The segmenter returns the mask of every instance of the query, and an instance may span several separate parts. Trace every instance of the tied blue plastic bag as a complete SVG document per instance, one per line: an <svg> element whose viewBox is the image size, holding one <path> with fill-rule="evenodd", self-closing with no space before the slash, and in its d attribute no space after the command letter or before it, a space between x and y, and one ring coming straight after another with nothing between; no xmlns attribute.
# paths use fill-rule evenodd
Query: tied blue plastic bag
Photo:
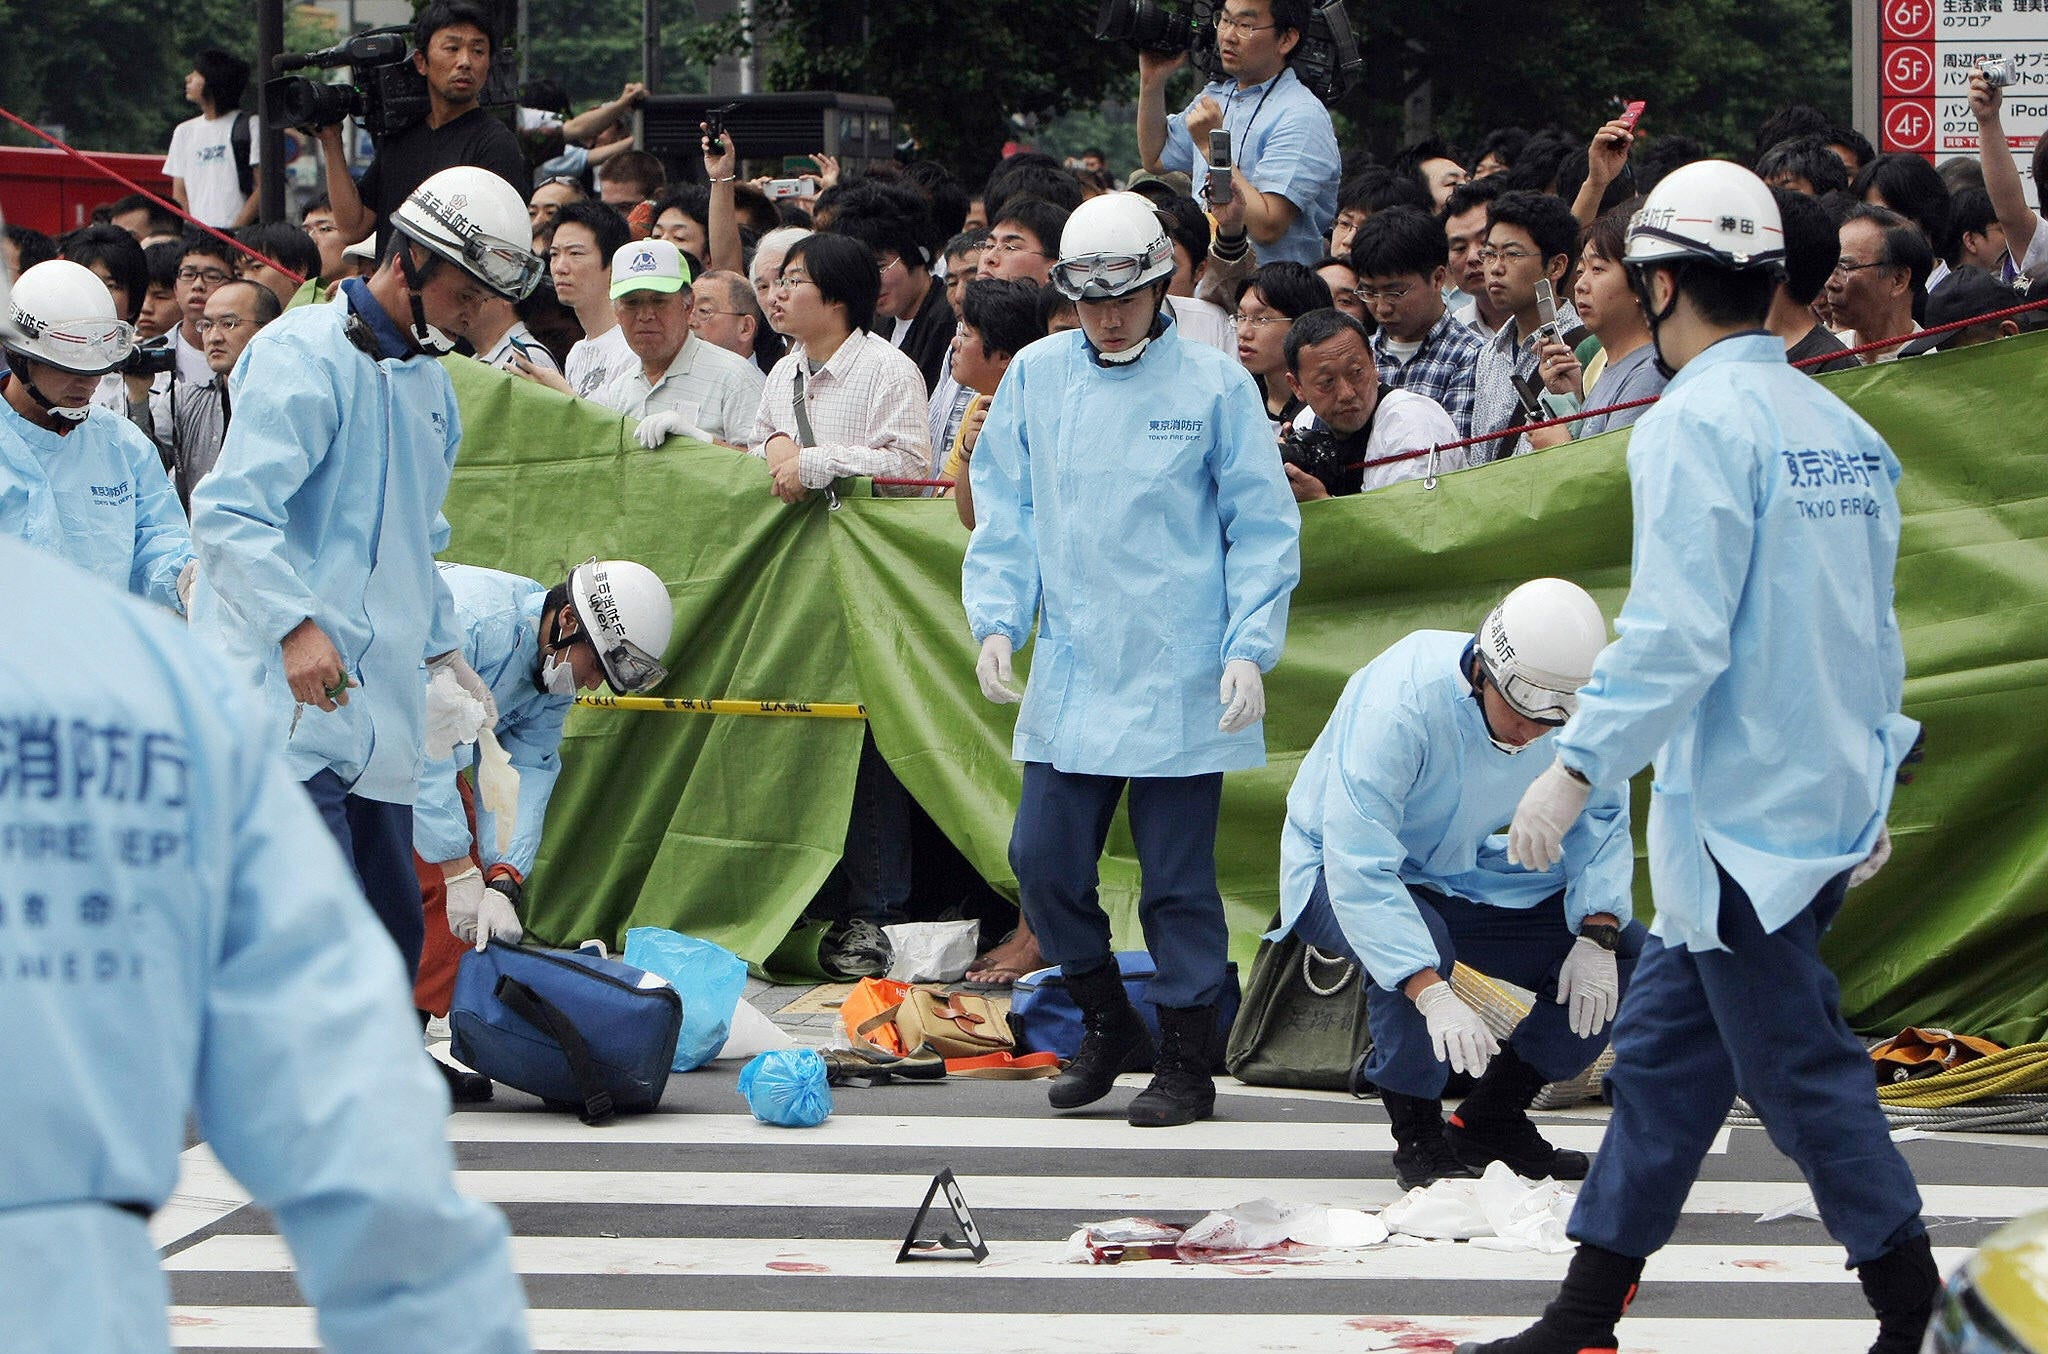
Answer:
<svg viewBox="0 0 2048 1354"><path fill-rule="evenodd" d="M824 1058L812 1049L789 1049L759 1053L742 1068L737 1087L757 1119L775 1126L810 1127L822 1123L832 1112L832 1100Z"/></svg>
<svg viewBox="0 0 2048 1354"><path fill-rule="evenodd" d="M671 1069L678 1072L691 1071L714 1058L729 1036L733 1012L743 993L746 979L746 963L719 945L662 928L640 927L628 929L623 962L666 979L683 998L684 1020Z"/></svg>

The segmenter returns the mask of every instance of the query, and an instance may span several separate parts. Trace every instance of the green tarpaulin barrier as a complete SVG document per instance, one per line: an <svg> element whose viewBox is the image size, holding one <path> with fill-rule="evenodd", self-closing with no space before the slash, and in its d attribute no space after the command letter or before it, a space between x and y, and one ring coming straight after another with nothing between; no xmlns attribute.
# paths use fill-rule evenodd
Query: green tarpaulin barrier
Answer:
<svg viewBox="0 0 2048 1354"><path fill-rule="evenodd" d="M679 615L665 695L867 702L876 743L917 799L988 880L1014 894L1005 848L1021 774L1008 755L1013 712L980 699L956 581L966 538L950 503L848 495L789 508L769 496L765 468L734 452L680 443L644 452L617 417L466 362L454 362L466 437L446 512L456 531L448 557L554 580L591 553L641 559L672 585ZM1825 378L1894 445L1906 467L1897 604L1908 654L1907 712L1927 725L1927 757L1893 807L1894 861L1876 881L1853 894L1827 944L1852 1022L1874 1032L1910 1023L1953 1026L2010 1044L2048 1037L2048 966L2041 959L2048 898L2048 441L2048 337L2036 336ZM1630 511L1621 433L1437 479L1304 508L1302 585L1295 595L1285 659L1269 680L1268 767L1228 777L1217 853L1237 961L1247 963L1275 906L1278 831L1290 778L1352 671L1415 628L1469 629L1507 588L1534 575L1568 576L1591 589L1612 617L1626 592ZM851 723L580 710L569 721L562 773L530 892L529 929L551 941L620 937L629 925L663 925L715 940L758 962L773 950L831 868L842 842L861 730ZM1135 853L1120 823L1104 863L1103 891L1122 943L1137 944ZM1648 913L1647 870L1637 871L1638 906Z"/></svg>

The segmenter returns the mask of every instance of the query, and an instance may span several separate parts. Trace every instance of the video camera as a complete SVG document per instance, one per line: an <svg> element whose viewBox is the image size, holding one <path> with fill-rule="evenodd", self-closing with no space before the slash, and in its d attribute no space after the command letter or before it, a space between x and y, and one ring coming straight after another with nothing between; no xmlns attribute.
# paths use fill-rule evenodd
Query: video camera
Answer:
<svg viewBox="0 0 2048 1354"><path fill-rule="evenodd" d="M373 140L381 141L424 120L431 109L427 81L410 60L410 30L403 26L367 30L327 49L310 53L280 55L274 65L279 73L302 69L349 67L348 83L328 84L293 75L280 75L265 85L269 124L281 128L306 128L333 125L350 116L358 118Z"/></svg>
<svg viewBox="0 0 2048 1354"><path fill-rule="evenodd" d="M1223 0L1102 0L1094 35L1098 40L1129 42L1145 51L1168 55L1187 53L1192 64L1211 81L1224 79L1214 21L1223 8ZM1364 64L1343 0L1320 0L1311 7L1309 21L1288 61L1303 84L1325 104L1334 103L1350 91L1363 74Z"/></svg>

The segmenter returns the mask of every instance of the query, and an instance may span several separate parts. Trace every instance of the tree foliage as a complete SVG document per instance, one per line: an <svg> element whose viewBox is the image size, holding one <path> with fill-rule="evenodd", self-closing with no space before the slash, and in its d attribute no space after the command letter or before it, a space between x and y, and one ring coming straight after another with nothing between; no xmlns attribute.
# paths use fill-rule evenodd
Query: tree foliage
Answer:
<svg viewBox="0 0 2048 1354"><path fill-rule="evenodd" d="M550 78L561 84L578 110L617 96L624 83L641 79L641 0L537 0L529 5L527 67L530 78ZM698 23L676 16L677 5L666 5L662 17L659 93L686 93L704 90L704 64L698 42Z"/></svg>

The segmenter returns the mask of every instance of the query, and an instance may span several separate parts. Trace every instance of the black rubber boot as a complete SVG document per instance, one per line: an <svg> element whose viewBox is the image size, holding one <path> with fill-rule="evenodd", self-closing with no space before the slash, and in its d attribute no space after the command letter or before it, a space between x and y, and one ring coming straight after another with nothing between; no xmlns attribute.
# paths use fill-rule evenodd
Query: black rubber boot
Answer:
<svg viewBox="0 0 2048 1354"><path fill-rule="evenodd" d="M1066 979L1067 988L1081 1011L1085 1032L1078 1050L1049 1088L1048 1101L1054 1109L1073 1109L1093 1103L1109 1093L1117 1076L1146 1062L1152 1050L1152 1039L1128 999L1119 967L1113 961L1085 974Z"/></svg>
<svg viewBox="0 0 2048 1354"><path fill-rule="evenodd" d="M1140 1127L1178 1126L1212 1116L1215 1094L1213 1073L1217 1010L1213 1006L1159 1009L1161 1036L1153 1081L1133 1100L1128 1112L1128 1123Z"/></svg>
<svg viewBox="0 0 2048 1354"><path fill-rule="evenodd" d="M1581 1242L1578 1246L1561 1289L1535 1325L1512 1337L1483 1343L1469 1342L1458 1344L1456 1354L1614 1354L1617 1349L1616 1325L1632 1301L1645 1261Z"/></svg>
<svg viewBox="0 0 2048 1354"><path fill-rule="evenodd" d="M1941 1293L1941 1276L1933 1259L1929 1239L1924 1234L1898 1246L1877 1259L1856 1268L1866 1298L1880 1321L1879 1335L1869 1354L1917 1354Z"/></svg>
<svg viewBox="0 0 2048 1354"><path fill-rule="evenodd" d="M1440 1099L1408 1096L1382 1089L1380 1095L1391 1120L1396 1147L1392 1159L1398 1182L1403 1191L1427 1186L1443 1178L1475 1178L1476 1173L1460 1161L1446 1140Z"/></svg>
<svg viewBox="0 0 2048 1354"><path fill-rule="evenodd" d="M452 1104L472 1104L490 1101L494 1094L494 1085L489 1078L480 1073L459 1069L428 1053L428 1057L444 1078ZM423 1034L432 1016L430 1012L415 1009Z"/></svg>
<svg viewBox="0 0 2048 1354"><path fill-rule="evenodd" d="M1590 1163L1585 1153L1554 1147L1544 1139L1526 1112L1549 1079L1525 1063L1511 1046L1503 1048L1448 1121L1446 1136L1459 1159L1478 1173L1494 1160L1505 1162L1517 1175L1534 1180L1575 1181L1585 1179Z"/></svg>

